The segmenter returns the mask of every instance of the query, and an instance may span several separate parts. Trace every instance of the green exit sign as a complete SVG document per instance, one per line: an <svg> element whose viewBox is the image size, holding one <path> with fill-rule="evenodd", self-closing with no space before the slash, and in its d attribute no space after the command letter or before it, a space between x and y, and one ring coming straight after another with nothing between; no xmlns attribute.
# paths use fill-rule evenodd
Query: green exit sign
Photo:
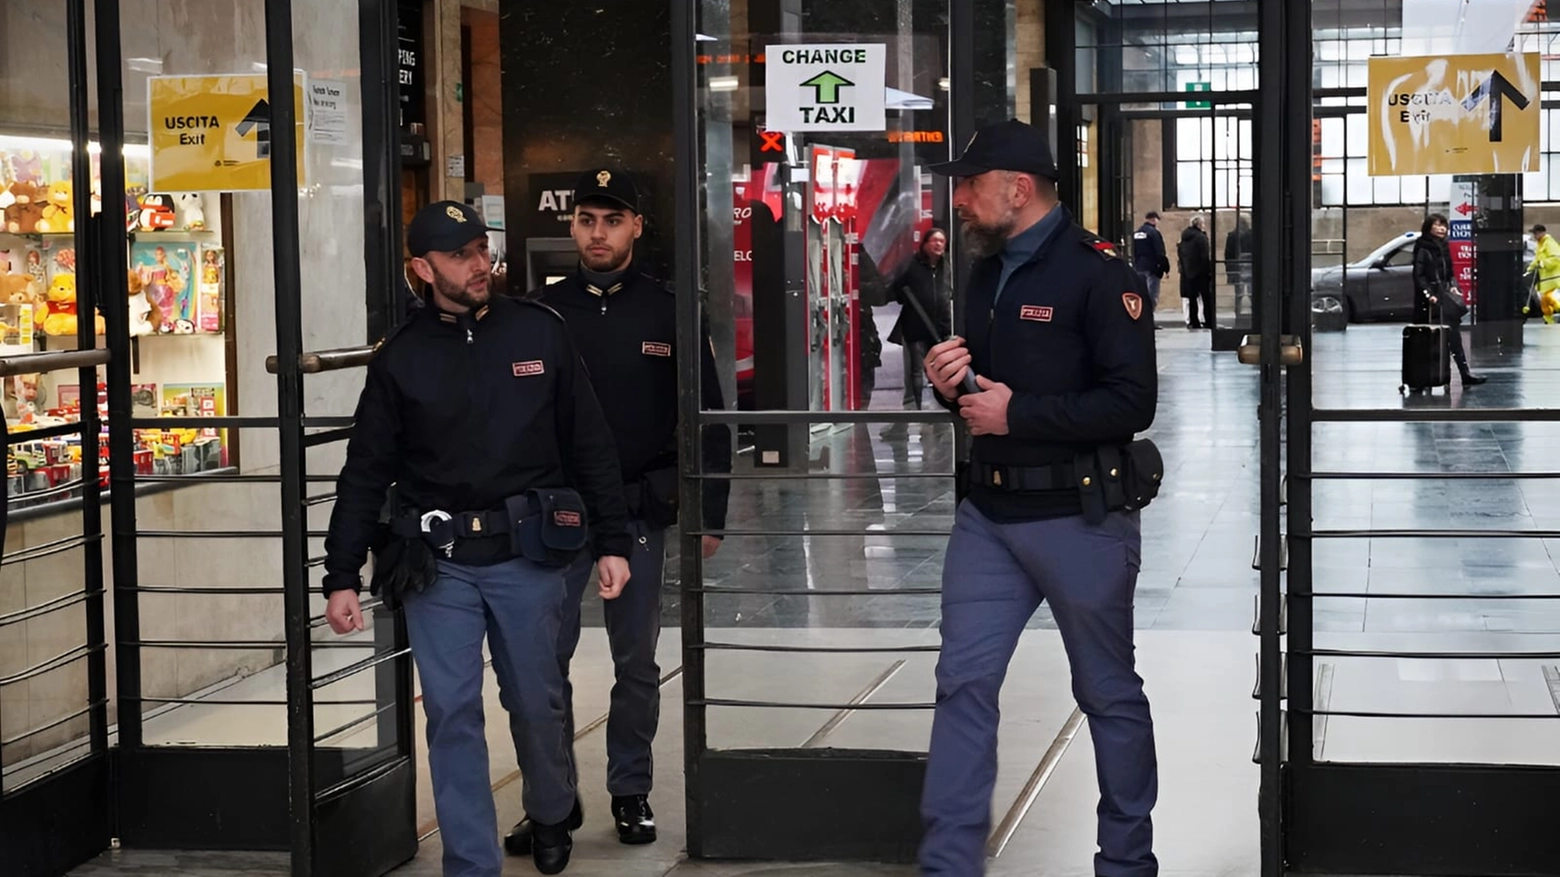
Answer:
<svg viewBox="0 0 1560 877"><path fill-rule="evenodd" d="M1185 91L1190 92L1211 92L1211 83L1205 82L1188 82L1185 87ZM1191 100L1185 102L1185 108L1192 109L1196 109L1211 108L1211 101L1201 100Z"/></svg>

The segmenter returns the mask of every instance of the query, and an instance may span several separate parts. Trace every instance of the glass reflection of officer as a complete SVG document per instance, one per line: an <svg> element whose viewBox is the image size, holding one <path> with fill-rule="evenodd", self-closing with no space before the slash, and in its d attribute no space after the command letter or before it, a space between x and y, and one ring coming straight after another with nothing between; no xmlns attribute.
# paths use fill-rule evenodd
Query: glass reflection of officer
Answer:
<svg viewBox="0 0 1560 877"><path fill-rule="evenodd" d="M615 671L606 731L607 785L619 840L626 844L651 843L658 836L648 797L652 787L652 744L658 728L661 680L656 651L661 625L661 592L666 529L676 522L678 482L678 389L676 347L677 311L674 292L635 262L634 247L643 230L638 191L629 174L617 169L597 168L582 175L574 188L572 234L580 257L577 271L531 295L563 314L588 370L599 378L594 385L618 451L634 546L630 559L631 582L618 599L604 605L604 619ZM567 572L568 592L558 654L571 733L573 720L569 665L580 638L581 599L589 578L590 564L578 563ZM731 438L727 426L708 426L702 435L704 467L709 472L730 472ZM700 340L703 405L707 411L725 408L707 327ZM704 483L704 522L707 529L723 529L730 482L714 478ZM506 850L522 855L529 843L530 819L522 819L506 839ZM720 539L706 535L701 542L706 559L718 551ZM584 819L578 804L571 818L577 827Z"/></svg>
<svg viewBox="0 0 1560 877"><path fill-rule="evenodd" d="M629 578L626 509L617 473L618 463L602 412L561 317L541 305L491 296L487 230L472 208L446 200L421 209L409 227L408 248L418 275L431 286L430 299L388 337L368 370L325 544L327 618L337 634L364 629L358 594L366 553L382 533L377 524L388 488L395 483L404 515L388 524L404 559L390 572L389 550L375 544L375 586L387 575L418 580L399 594L422 687L437 817L443 834L445 874L498 875L502 869L483 718L484 634L501 687L501 701L520 729L525 806L539 820L533 857L542 874L557 874L567 865L573 844L566 823L575 798L555 651L565 591L562 571L579 550L564 534L571 527L581 540L588 526L604 599L616 598ZM571 507L570 487L584 512Z"/></svg>
<svg viewBox="0 0 1560 877"><path fill-rule="evenodd" d="M1103 877L1143 877L1157 873L1150 816L1157 794L1156 754L1148 701L1134 667L1133 600L1140 553L1139 507L1158 491L1143 488L1139 477L1157 484L1163 465L1150 443L1132 441L1155 417L1157 390L1152 307L1132 269L1109 243L1077 226L1057 199L1055 164L1044 136L1026 124L1011 120L980 129L958 160L932 168L957 180L952 202L978 257L967 287L968 339L954 337L931 348L924 367L943 404L960 415L972 434L968 499L958 507L944 565L940 657L936 668L937 700L922 808L927 828L920 856L923 875L982 874L994 782L1000 688L1019 636L1042 601L1050 604L1069 659L1075 699L1089 720L1102 795L1094 873ZM977 387L960 387L973 368Z"/></svg>

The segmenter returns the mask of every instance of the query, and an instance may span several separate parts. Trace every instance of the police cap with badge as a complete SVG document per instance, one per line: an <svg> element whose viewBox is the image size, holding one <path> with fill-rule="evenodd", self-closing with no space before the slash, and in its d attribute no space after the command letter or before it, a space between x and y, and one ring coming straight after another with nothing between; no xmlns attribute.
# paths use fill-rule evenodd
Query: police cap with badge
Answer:
<svg viewBox="0 0 1560 877"><path fill-rule="evenodd" d="M636 214L640 213L640 196L636 185L628 173L612 168L600 168L584 172L576 182L573 196L575 205L591 205L624 208Z"/></svg>
<svg viewBox="0 0 1560 877"><path fill-rule="evenodd" d="M1142 509L1157 497L1165 473L1161 452L1151 440L1139 439L1123 445L1106 444L1078 453L1073 462L1067 484L1057 483L1054 467L1002 467L1008 476L1005 484L993 485L1013 490L1044 490L1071 486L1078 489L1085 519L1097 524L1109 511ZM962 154L953 160L930 166L933 173L956 178L976 176L998 170L1032 174L1056 182L1059 176L1048 140L1038 129L1014 118L980 128L967 144ZM1107 257L1115 257L1114 247L1086 231L1086 242ZM967 377L964 391L968 392L971 381Z"/></svg>
<svg viewBox="0 0 1560 877"><path fill-rule="evenodd" d="M453 201L440 201L425 206L416 213L407 230L407 253L414 257L424 257L431 252L449 253L455 251L492 231L502 231L485 225L479 213L469 205Z"/></svg>

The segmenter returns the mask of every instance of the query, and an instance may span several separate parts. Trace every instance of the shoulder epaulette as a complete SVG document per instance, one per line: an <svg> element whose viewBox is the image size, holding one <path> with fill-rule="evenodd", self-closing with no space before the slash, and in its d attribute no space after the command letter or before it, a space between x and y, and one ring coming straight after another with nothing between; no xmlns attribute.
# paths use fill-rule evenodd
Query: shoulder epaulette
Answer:
<svg viewBox="0 0 1560 877"><path fill-rule="evenodd" d="M1121 256L1116 245L1085 229L1078 227L1081 242L1107 260L1119 260Z"/></svg>
<svg viewBox="0 0 1560 877"><path fill-rule="evenodd" d="M394 339L414 322L420 313L420 308L409 310L405 318L390 328L382 338L374 344L374 352L376 356Z"/></svg>

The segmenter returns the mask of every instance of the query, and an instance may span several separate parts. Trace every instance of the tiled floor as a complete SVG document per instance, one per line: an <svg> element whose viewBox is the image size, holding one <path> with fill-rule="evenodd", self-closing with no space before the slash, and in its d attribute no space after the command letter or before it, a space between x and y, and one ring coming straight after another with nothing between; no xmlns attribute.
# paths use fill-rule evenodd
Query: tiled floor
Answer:
<svg viewBox="0 0 1560 877"><path fill-rule="evenodd" d="M1257 370L1207 350L1207 333L1160 331L1161 405L1152 433L1170 466L1164 492L1144 514L1143 563L1136 604L1140 663L1154 705L1162 776L1156 835L1165 876L1246 877L1257 872L1252 623L1258 575L1251 567L1258 517ZM709 640L730 643L774 642L872 646L937 643L938 597L895 592L939 584L945 536L894 535L896 530L947 531L954 508L948 479L902 476L950 471L951 427L858 425L816 436L811 471L895 473L883 479L738 482L732 502L732 529L864 529L870 536L733 536L706 569L706 584L736 589L787 587L807 593L781 596L747 593L708 595L703 606ZM1451 651L1560 651L1559 584L1551 542L1545 539L1378 537L1316 539L1314 590L1366 595L1315 600L1316 646ZM1560 395L1560 328L1534 325L1525 350L1498 359L1475 351L1475 366L1492 379L1485 386L1418 397L1398 394L1399 327L1360 326L1313 341L1316 408L1549 407ZM1560 661L1363 658L1318 660L1318 706L1341 710L1460 711L1560 716L1549 683ZM1560 528L1560 478L1522 481L1318 480L1315 495L1315 529ZM1560 424L1328 424L1314 429L1313 468L1318 471L1548 472ZM680 765L682 740L681 679L667 682L658 749L661 843L633 850L616 844L606 823L601 731L580 740L588 819L570 875L902 875L912 870L884 866L683 862ZM709 657L708 694L774 700L848 700L885 676L874 703L930 701L932 654L817 655L716 651ZM1327 760L1507 761L1560 764L1560 739L1552 722L1534 720L1330 718L1316 755ZM1062 650L1048 611L1041 608L1020 645L1006 689L995 814L1005 814L1073 709ZM990 874L1083 877L1091 874L1095 788L1089 735L1080 732ZM926 710L858 711L820 735L829 714L811 710L710 709L710 745L924 748L931 715ZM77 874L283 874L285 861L133 852L106 857ZM581 723L604 712L610 675L598 628L587 632L576 666ZM502 727L489 734L503 827L520 815ZM670 560L662 672L679 666L676 558ZM208 742L224 734L219 709L180 718ZM400 875L437 875L438 835ZM242 733L282 736L279 711L267 724L251 719ZM873 407L898 409L899 391L884 382ZM600 628L600 602L588 596L586 624ZM506 874L534 874L528 862L511 862ZM870 596L831 596L829 591L873 589ZM423 819L431 819L424 772ZM258 698L270 681L249 681Z"/></svg>

